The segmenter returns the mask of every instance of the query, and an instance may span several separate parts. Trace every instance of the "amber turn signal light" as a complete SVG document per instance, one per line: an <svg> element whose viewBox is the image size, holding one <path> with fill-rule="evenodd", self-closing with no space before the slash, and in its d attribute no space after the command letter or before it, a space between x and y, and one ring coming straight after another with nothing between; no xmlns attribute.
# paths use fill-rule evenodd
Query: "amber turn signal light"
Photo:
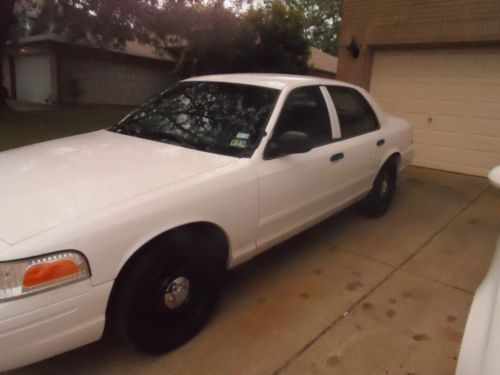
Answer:
<svg viewBox="0 0 500 375"><path fill-rule="evenodd" d="M26 288L30 288L72 277L78 276L79 272L79 268L74 261L65 259L64 260L60 260L50 263L34 265L27 270L24 276L23 285Z"/></svg>
<svg viewBox="0 0 500 375"><path fill-rule="evenodd" d="M0 302L22 297L61 287L87 279L91 276L89 265L85 257L81 252L74 250L64 250L53 253L40 255L29 258L9 261L0 261Z"/></svg>

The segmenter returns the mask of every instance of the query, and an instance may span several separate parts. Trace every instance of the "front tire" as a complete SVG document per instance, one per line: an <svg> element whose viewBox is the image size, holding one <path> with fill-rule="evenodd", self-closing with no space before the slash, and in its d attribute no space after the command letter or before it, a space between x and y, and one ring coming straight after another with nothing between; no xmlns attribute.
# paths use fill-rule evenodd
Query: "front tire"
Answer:
<svg viewBox="0 0 500 375"><path fill-rule="evenodd" d="M204 256L193 251L194 244L174 245L176 246L151 247L142 252L127 265L124 275L118 281L117 289L113 292L111 310L108 317L114 334L122 341L146 353L158 354L167 352L183 344L197 334L207 322L215 305L220 285L220 268Z"/></svg>
<svg viewBox="0 0 500 375"><path fill-rule="evenodd" d="M371 190L367 196L361 203L361 212L368 217L381 217L387 212L393 200L397 183L397 168L394 162L388 161L381 169L377 175Z"/></svg>

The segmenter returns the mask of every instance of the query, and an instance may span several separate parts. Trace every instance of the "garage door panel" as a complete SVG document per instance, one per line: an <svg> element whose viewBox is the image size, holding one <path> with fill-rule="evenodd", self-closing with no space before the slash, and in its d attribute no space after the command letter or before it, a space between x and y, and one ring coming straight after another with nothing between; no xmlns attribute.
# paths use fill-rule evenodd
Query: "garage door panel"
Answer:
<svg viewBox="0 0 500 375"><path fill-rule="evenodd" d="M405 86L403 90L401 90L404 96L412 99L416 99L427 100L433 88L431 84L421 82L410 82Z"/></svg>
<svg viewBox="0 0 500 375"><path fill-rule="evenodd" d="M480 61L478 68L479 75L490 78L500 78L500 70L498 66L500 59L500 51L486 51L483 55L482 59Z"/></svg>
<svg viewBox="0 0 500 375"><path fill-rule="evenodd" d="M463 152L453 147L448 147L441 145L437 146L437 145L426 144L416 143L417 147L415 151L415 157L416 161L426 162L425 161L445 163L458 164L466 159Z"/></svg>
<svg viewBox="0 0 500 375"><path fill-rule="evenodd" d="M399 112L396 111L392 112L395 116L407 119L412 125L414 132L419 129L424 129L428 128L428 116L421 114L417 113L405 112Z"/></svg>
<svg viewBox="0 0 500 375"><path fill-rule="evenodd" d="M453 112L451 115L431 114L430 116L431 122L428 123L428 128L435 131L451 133L464 133L464 127L466 127L469 121L469 119L465 117L462 117Z"/></svg>
<svg viewBox="0 0 500 375"><path fill-rule="evenodd" d="M396 97L398 92L399 92L400 84L397 82L392 82L388 80L389 81L382 81L376 85L373 92L372 93L377 96L387 98Z"/></svg>
<svg viewBox="0 0 500 375"><path fill-rule="evenodd" d="M463 77L465 71L470 76L475 76L481 73L480 70L480 60L476 54L458 51L448 51L447 53L443 54L444 58L444 68L441 75L443 77Z"/></svg>
<svg viewBox="0 0 500 375"><path fill-rule="evenodd" d="M480 175L488 174L490 164L495 161L498 156L494 153L470 150L462 150L450 147L417 144L420 146L415 153L414 165L433 167L440 166L439 168L456 172L469 173Z"/></svg>
<svg viewBox="0 0 500 375"><path fill-rule="evenodd" d="M441 81L433 86L433 93L429 92L429 94L439 98L443 100L459 102L457 104L469 102L471 86L469 83L459 82L445 82Z"/></svg>
<svg viewBox="0 0 500 375"><path fill-rule="evenodd" d="M475 101L486 102L494 103L498 105L499 101L498 94L500 91L500 79L496 80L490 80L478 79L476 80L470 80L470 85L468 89L468 93L470 97L473 97Z"/></svg>
<svg viewBox="0 0 500 375"><path fill-rule="evenodd" d="M425 112L428 113L432 111L433 107L433 103L425 99L414 99L416 98L408 99L410 98L403 99L395 97L393 98L383 98L378 101L381 106L388 112L393 113L397 111L401 112L414 113L421 113Z"/></svg>
<svg viewBox="0 0 500 375"><path fill-rule="evenodd" d="M415 152L414 164L424 166L471 174L486 175L490 168L500 163L500 47L491 48L473 49L398 51L377 51L374 56L371 86L371 91L384 110L398 115L408 120L414 130Z"/></svg>
<svg viewBox="0 0 500 375"><path fill-rule="evenodd" d="M468 165L461 166L454 163L447 163L443 162L431 161L426 160L424 163L419 160L415 160L412 165L442 170L459 173L474 175L481 176L488 172L483 168L479 168Z"/></svg>
<svg viewBox="0 0 500 375"><path fill-rule="evenodd" d="M418 53L412 53L409 58L407 58L406 64L400 66L400 69L404 71L403 75L415 77L419 77L423 78L428 77L438 77L442 76L445 69L445 56L431 52L422 51ZM407 55L408 53L404 51L403 55ZM411 74L407 73L411 72Z"/></svg>
<svg viewBox="0 0 500 375"><path fill-rule="evenodd" d="M471 119L467 124L466 132L472 135L487 136L487 137L500 138L500 125L497 120L485 119Z"/></svg>
<svg viewBox="0 0 500 375"><path fill-rule="evenodd" d="M404 69L401 69L401 62L407 63L408 57L404 54L397 52L387 52L378 56L381 63L373 67L373 75L379 77L388 77L390 78L399 76L405 74Z"/></svg>
<svg viewBox="0 0 500 375"><path fill-rule="evenodd" d="M470 119L475 119L494 120L497 125L500 126L500 98L498 103L482 102L467 103L467 108L470 109Z"/></svg>
<svg viewBox="0 0 500 375"><path fill-rule="evenodd" d="M471 136L469 137L465 137L464 141L467 148L472 150L486 152L493 154L498 159L497 153L500 148L500 138L496 137L476 136Z"/></svg>
<svg viewBox="0 0 500 375"><path fill-rule="evenodd" d="M500 138L496 137L472 136L468 134L433 131L427 130L414 129L414 143L419 144L441 147L455 148L460 151L473 151L496 154L500 148Z"/></svg>

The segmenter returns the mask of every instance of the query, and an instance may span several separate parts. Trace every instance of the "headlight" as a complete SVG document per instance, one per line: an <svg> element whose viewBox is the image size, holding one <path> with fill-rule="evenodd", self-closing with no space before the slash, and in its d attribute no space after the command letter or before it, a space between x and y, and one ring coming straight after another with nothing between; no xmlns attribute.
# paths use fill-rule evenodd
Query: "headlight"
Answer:
<svg viewBox="0 0 500 375"><path fill-rule="evenodd" d="M90 277L90 271L87 261L83 255L77 251L67 250L59 252L25 259L4 262L0 262L0 302L36 293L57 287L77 282Z"/></svg>

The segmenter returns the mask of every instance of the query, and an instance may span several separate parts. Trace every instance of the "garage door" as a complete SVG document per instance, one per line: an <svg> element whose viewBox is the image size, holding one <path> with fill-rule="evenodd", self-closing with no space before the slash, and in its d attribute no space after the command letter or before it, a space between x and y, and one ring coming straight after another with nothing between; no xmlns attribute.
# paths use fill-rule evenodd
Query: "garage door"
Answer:
<svg viewBox="0 0 500 375"><path fill-rule="evenodd" d="M500 48L484 49L434 50L400 51L376 51L374 58L370 90L385 111L407 119L412 124L415 147L414 165L476 175L486 175L493 166L500 164Z"/></svg>
<svg viewBox="0 0 500 375"><path fill-rule="evenodd" d="M50 56L46 55L40 55L38 56L17 56L15 59L15 65L16 83L17 99L20 100L41 103L47 103L51 98L51 69Z"/></svg>

